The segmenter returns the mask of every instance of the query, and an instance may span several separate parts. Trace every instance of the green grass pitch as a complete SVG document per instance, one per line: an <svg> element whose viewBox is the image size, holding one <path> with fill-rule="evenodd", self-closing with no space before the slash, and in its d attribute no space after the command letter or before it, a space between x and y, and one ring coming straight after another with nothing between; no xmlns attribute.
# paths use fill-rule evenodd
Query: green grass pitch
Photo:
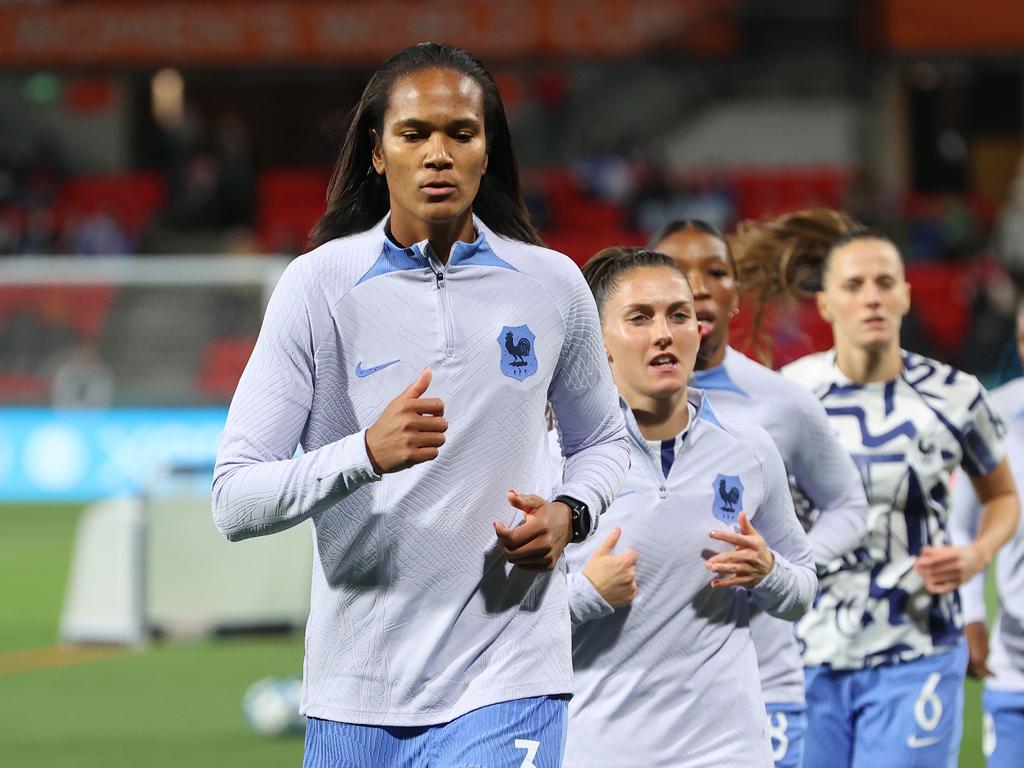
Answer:
<svg viewBox="0 0 1024 768"><path fill-rule="evenodd" d="M74 528L80 506L12 506L0 506L0 687L0 764L14 768L176 768L187 765L191 768L277 768L301 765L302 738L264 739L248 734L241 713L241 699L247 686L260 677L299 674L302 657L302 638L229 640L151 645L143 649L116 652L108 657L46 668L16 668L27 650L55 645L58 621L68 570ZM960 768L982 768L980 686L968 681Z"/></svg>

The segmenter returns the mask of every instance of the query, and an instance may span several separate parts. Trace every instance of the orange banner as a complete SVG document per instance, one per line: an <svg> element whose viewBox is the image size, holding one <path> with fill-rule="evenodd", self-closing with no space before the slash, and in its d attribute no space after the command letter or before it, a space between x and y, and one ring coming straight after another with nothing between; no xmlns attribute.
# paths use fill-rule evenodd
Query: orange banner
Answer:
<svg viewBox="0 0 1024 768"><path fill-rule="evenodd" d="M980 53L997 52L1024 53L1024 4L1019 0L980 0L976 2L961 0L886 0L884 7L886 38L890 47L898 51L923 53L974 52Z"/></svg>
<svg viewBox="0 0 1024 768"><path fill-rule="evenodd" d="M211 65L353 63L375 64L399 48L426 39L464 46L486 59L550 55L614 57L679 46L707 53L722 52L736 46L736 0L466 0L340 2L255 0L246 3L224 2L95 2L58 6L0 7L0 65L46 67L187 64Z"/></svg>

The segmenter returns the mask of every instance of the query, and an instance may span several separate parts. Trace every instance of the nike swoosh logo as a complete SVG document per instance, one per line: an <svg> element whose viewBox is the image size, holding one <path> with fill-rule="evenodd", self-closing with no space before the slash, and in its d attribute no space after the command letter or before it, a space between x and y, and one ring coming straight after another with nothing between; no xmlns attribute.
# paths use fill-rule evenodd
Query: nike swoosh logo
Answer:
<svg viewBox="0 0 1024 768"><path fill-rule="evenodd" d="M396 359L379 365L368 368L363 368L361 362L357 362L355 373L357 377L362 378L369 376L383 369L400 362L400 359Z"/></svg>
<svg viewBox="0 0 1024 768"><path fill-rule="evenodd" d="M916 734L912 734L907 740L907 746L912 749L922 748L939 743L940 739L936 737L918 738Z"/></svg>

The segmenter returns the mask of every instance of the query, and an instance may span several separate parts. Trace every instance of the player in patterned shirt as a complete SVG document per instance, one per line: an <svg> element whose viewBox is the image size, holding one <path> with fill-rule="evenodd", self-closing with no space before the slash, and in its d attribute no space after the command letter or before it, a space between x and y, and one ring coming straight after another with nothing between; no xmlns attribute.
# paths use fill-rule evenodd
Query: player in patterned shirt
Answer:
<svg viewBox="0 0 1024 768"><path fill-rule="evenodd" d="M1018 499L1002 443L1004 427L975 377L899 348L900 325L911 304L900 251L884 234L851 224L845 216L824 210L811 210L741 227L734 242L740 274L758 274L760 299L787 291L813 290L821 316L833 326L834 349L802 358L781 371L812 390L823 403L836 432L860 470L869 505L868 534L853 552L833 560L823 572L816 604L797 625L803 647L808 716L805 762L807 768L857 767L920 768L956 765L962 726L963 684L967 661L958 588L988 564L1017 527ZM958 466L964 469L984 508L980 530L970 545L952 546L949 530L950 475Z"/></svg>
<svg viewBox="0 0 1024 768"><path fill-rule="evenodd" d="M791 479L822 513L808 533L815 561L824 564L857 546L866 531L867 502L856 466L835 435L823 407L810 391L756 362L729 346L729 324L739 309L739 287L733 257L726 239L714 226L699 220L672 221L651 237L651 248L671 256L686 273L693 290L697 315L703 335L692 383L706 392L717 413L735 421L746 421L763 427L777 444ZM770 724L776 768L800 768L802 762L806 715L802 659L792 623L778 619L759 609L751 604L750 628L758 658L758 666Z"/></svg>
<svg viewBox="0 0 1024 768"><path fill-rule="evenodd" d="M970 659L969 673L984 680L984 730L983 747L989 768L1014 768L1020 765L1024 749L1024 514L1014 537L998 554L996 570L996 586L1001 606L992 631L990 650L985 607L985 573L981 572L961 589ZM1007 454L1018 488L1024 483L1024 378L1017 378L992 391L992 402L1008 423ZM982 507L972 485L959 476L953 490L952 534L957 543L967 543L976 536L981 520ZM1024 303L1017 312L1017 340L1019 357L1024 361Z"/></svg>
<svg viewBox="0 0 1024 768"><path fill-rule="evenodd" d="M624 766L710 768L721 766L772 767L772 757L763 700L757 681L756 657L747 624L748 590L761 609L792 622L808 608L817 585L807 539L793 511L785 469L776 445L761 427L729 421L715 414L705 395L686 386L700 342L692 294L682 272L668 256L638 249L605 249L583 268L600 308L608 359L621 395L632 447L632 462L625 486L601 522L616 527L606 539L568 548L576 694L571 701L565 768L619 768Z"/></svg>
<svg viewBox="0 0 1024 768"><path fill-rule="evenodd" d="M230 540L270 534L311 518L316 550L304 666L303 712L308 716L304 766L520 766L556 768L562 760L568 695L572 692L571 637L563 548L571 539L581 541L617 491L628 466L628 441L602 347L596 306L579 270L568 258L541 246L523 205L508 126L496 84L475 57L450 45L420 44L394 54L371 78L356 109L331 185L327 210L314 232L315 249L291 262L273 293L256 346L232 401L214 475L214 521ZM544 408L550 399L569 458L555 499L514 492L546 488Z"/></svg>

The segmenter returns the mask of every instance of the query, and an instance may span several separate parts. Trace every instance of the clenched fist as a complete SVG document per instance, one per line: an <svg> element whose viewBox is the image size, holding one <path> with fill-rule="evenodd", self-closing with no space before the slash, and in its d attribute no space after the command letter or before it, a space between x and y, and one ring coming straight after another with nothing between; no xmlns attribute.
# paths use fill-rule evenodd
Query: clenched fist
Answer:
<svg viewBox="0 0 1024 768"><path fill-rule="evenodd" d="M588 561L582 572L591 582L604 600L613 607L621 607L631 604L637 593L636 569L639 553L631 549L619 554L614 554L614 549L621 535L621 528L615 528L596 549Z"/></svg>
<svg viewBox="0 0 1024 768"><path fill-rule="evenodd" d="M367 453L374 470L379 474L396 472L437 457L439 448L444 444L448 422L443 418L444 404L440 398L422 398L431 381L431 371L425 368L416 380L403 392L390 402L373 425L365 431L365 440Z"/></svg>

